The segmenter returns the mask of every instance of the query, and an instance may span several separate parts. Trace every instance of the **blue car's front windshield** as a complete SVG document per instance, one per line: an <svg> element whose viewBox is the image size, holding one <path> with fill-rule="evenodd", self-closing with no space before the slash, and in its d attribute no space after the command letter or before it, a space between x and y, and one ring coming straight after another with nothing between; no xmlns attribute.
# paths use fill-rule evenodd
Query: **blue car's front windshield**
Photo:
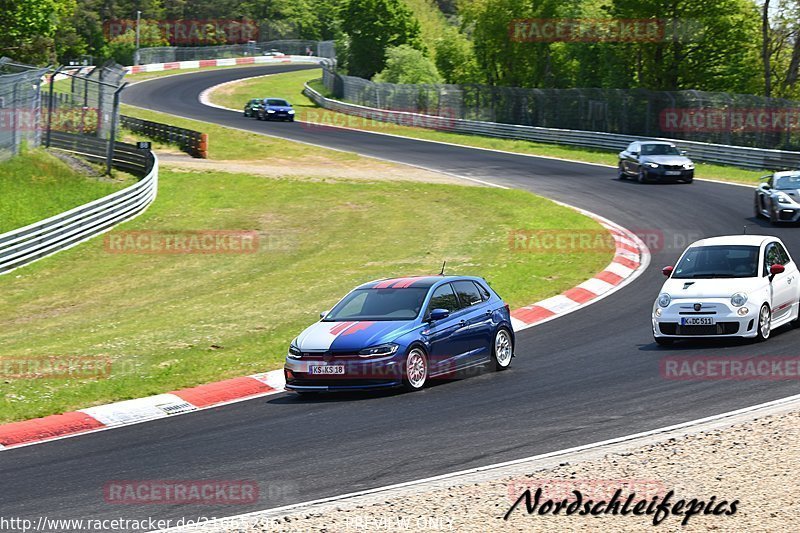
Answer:
<svg viewBox="0 0 800 533"><path fill-rule="evenodd" d="M675 268L672 279L713 278L739 278L754 277L758 275L758 269L759 247L744 245L718 245L714 246L699 246L693 247L688 250Z"/></svg>
<svg viewBox="0 0 800 533"><path fill-rule="evenodd" d="M398 289L384 288L358 289L350 293L325 316L324 321L378 321L401 320L413 320L419 315L427 293L428 288L402 288Z"/></svg>

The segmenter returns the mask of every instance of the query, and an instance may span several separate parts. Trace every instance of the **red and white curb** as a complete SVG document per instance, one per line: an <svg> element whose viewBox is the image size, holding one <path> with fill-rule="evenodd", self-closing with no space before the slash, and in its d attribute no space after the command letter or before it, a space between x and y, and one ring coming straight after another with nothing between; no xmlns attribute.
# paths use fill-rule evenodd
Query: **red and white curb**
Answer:
<svg viewBox="0 0 800 533"><path fill-rule="evenodd" d="M611 233L615 243L615 253L613 259L605 269L586 281L558 295L512 311L512 325L515 331L519 331L534 326L575 311L610 295L633 281L646 269L650 262L650 251L639 237L632 232L599 215L564 204L555 202L576 210L593 219Z"/></svg>
<svg viewBox="0 0 800 533"><path fill-rule="evenodd" d="M252 56L235 58L215 59L199 60L159 63L125 67L126 71L131 74L172 70L198 69L212 67L247 65L260 64L279 64L296 63L319 64L327 60L314 56L284 55L278 56Z"/></svg>
<svg viewBox="0 0 800 533"><path fill-rule="evenodd" d="M157 395L86 408L74 412L0 425L0 451L17 447L174 416L282 392L285 386L283 370L230 379ZM608 220L591 213L578 210L596 220L612 234L616 244L616 253L611 263L593 278L559 295L513 311L512 322L516 331L540 324L588 305L618 290L638 276L648 266L650 256L647 247L632 233Z"/></svg>
<svg viewBox="0 0 800 533"><path fill-rule="evenodd" d="M87 408L72 412L24 421L0 425L0 451L11 448L134 424L201 410L282 392L285 385L282 369L269 372L225 380L162 394Z"/></svg>

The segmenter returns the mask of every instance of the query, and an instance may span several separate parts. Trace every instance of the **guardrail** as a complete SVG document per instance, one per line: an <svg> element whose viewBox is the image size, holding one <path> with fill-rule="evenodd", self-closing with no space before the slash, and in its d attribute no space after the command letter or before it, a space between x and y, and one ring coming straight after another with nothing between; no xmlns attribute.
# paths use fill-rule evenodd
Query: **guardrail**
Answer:
<svg viewBox="0 0 800 533"><path fill-rule="evenodd" d="M114 154L115 166L144 176L137 183L112 194L46 219L0 235L0 275L104 233L119 223L129 220L144 211L156 198L158 178L158 159L153 152L140 150L133 145L116 142ZM54 132L52 146L70 151L98 162L105 161L105 144L102 150L97 150L93 143L85 137Z"/></svg>
<svg viewBox="0 0 800 533"><path fill-rule="evenodd" d="M306 83L303 93L321 107L331 110L374 120L450 132L584 147L606 150L622 151L627 145L636 140L664 140L673 142L682 149L687 150L694 160L727 165L756 170L780 170L800 168L800 152L796 152L723 145L673 139L642 137L609 133L559 129L468 120L373 108L344 102L324 97Z"/></svg>
<svg viewBox="0 0 800 533"><path fill-rule="evenodd" d="M134 132L143 134L155 140L178 145L181 150L196 158L208 158L208 135L205 133L160 123L123 115L120 115L121 125L126 128Z"/></svg>

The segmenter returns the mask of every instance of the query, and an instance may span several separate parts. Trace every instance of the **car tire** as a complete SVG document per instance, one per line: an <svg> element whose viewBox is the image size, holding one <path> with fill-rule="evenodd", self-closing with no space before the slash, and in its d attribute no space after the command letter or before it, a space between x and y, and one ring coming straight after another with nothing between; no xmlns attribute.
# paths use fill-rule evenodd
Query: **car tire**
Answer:
<svg viewBox="0 0 800 533"><path fill-rule="evenodd" d="M502 371L507 369L511 364L514 354L513 355L514 348L511 334L508 329L504 327L499 327L495 335L492 347L492 364L495 371Z"/></svg>
<svg viewBox="0 0 800 533"><path fill-rule="evenodd" d="M771 312L769 306L765 303L760 308L756 333L756 342L762 342L768 339L771 333ZM766 320L766 326L761 322Z"/></svg>
<svg viewBox="0 0 800 533"><path fill-rule="evenodd" d="M661 337L655 337L654 335L654 339L656 343L660 346L670 346L674 343L674 339Z"/></svg>
<svg viewBox="0 0 800 533"><path fill-rule="evenodd" d="M642 184L646 182L646 176L647 178L646 172L642 169L640 168L638 172L637 178L638 182Z"/></svg>
<svg viewBox="0 0 800 533"><path fill-rule="evenodd" d="M617 173L617 179L622 180L628 179L627 178L627 176L623 169L621 162L618 166Z"/></svg>
<svg viewBox="0 0 800 533"><path fill-rule="evenodd" d="M427 381L429 372L427 355L422 347L418 345L414 345L409 350L404 360L403 375L402 379L404 388L409 392L418 391L424 388Z"/></svg>
<svg viewBox="0 0 800 533"><path fill-rule="evenodd" d="M256 114L256 119L260 121L264 119L263 118L261 114Z"/></svg>
<svg viewBox="0 0 800 533"><path fill-rule="evenodd" d="M754 200L754 215L756 219L765 217L764 216L759 205L759 200L757 196L756 196Z"/></svg>
<svg viewBox="0 0 800 533"><path fill-rule="evenodd" d="M689 184L693 183L693 178L689 178L682 180L685 182L683 183Z"/></svg>

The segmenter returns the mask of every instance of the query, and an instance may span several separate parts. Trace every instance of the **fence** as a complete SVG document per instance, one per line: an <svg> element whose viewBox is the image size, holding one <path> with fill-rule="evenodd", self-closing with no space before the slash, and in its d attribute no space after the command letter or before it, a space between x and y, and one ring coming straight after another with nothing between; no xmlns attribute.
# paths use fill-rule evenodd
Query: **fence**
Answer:
<svg viewBox="0 0 800 533"><path fill-rule="evenodd" d="M131 131L145 135L155 140L178 145L182 150L193 157L202 158L208 158L208 135L204 133L128 116L121 115L120 118L122 126Z"/></svg>
<svg viewBox="0 0 800 533"><path fill-rule="evenodd" d="M374 108L326 98L306 84L304 93L321 107L334 111L355 115L366 119L465 134L475 134L493 137L528 140L538 142L570 145L610 150L621 150L634 140L643 140L647 137L598 132L537 127L470 120ZM764 169L781 170L789 168L800 168L800 152L793 152L678 140L674 140L681 148L689 151L691 157L699 161L729 165L758 170Z"/></svg>
<svg viewBox="0 0 800 533"><path fill-rule="evenodd" d="M14 269L75 245L104 232L116 225L137 216L153 202L157 194L158 164L156 156L150 151L139 150L133 145L116 142L114 165L143 177L135 184L110 195L41 221L0 235L0 275ZM104 161L106 157L105 145L97 140L87 143L87 137L69 133L55 132L52 137L52 145L97 161Z"/></svg>
<svg viewBox="0 0 800 533"><path fill-rule="evenodd" d="M695 91L662 92L637 89L536 89L474 85L412 85L377 83L356 77L339 75L327 67L323 72L323 82L334 97L351 103L375 108L442 116L457 119L570 130L592 131L644 137L662 137L677 136L692 141L785 150L800 150L800 102L759 96Z"/></svg>
<svg viewBox="0 0 800 533"><path fill-rule="evenodd" d="M47 97L43 99L45 106L43 143L48 147L52 145L53 132L81 135L94 149L101 145L105 148L106 171L111 172L116 141L115 137L119 118L119 95L126 85L122 80L126 72L124 68L110 60L101 67L73 69L62 67L56 70L50 78Z"/></svg>
<svg viewBox="0 0 800 533"><path fill-rule="evenodd" d="M14 64L10 59L3 57L0 61L0 161L19 153L22 144L27 144L32 147L39 145L41 138L41 116L39 112L41 105L41 79L47 69Z"/></svg>
<svg viewBox="0 0 800 533"><path fill-rule="evenodd" d="M309 48L315 56L331 59L335 59L335 50L333 41L286 40L277 40L253 43L215 46L185 47L162 47L140 48L138 64L166 63L180 61L211 59L220 59L247 56L261 55L275 51L288 55L306 55Z"/></svg>

